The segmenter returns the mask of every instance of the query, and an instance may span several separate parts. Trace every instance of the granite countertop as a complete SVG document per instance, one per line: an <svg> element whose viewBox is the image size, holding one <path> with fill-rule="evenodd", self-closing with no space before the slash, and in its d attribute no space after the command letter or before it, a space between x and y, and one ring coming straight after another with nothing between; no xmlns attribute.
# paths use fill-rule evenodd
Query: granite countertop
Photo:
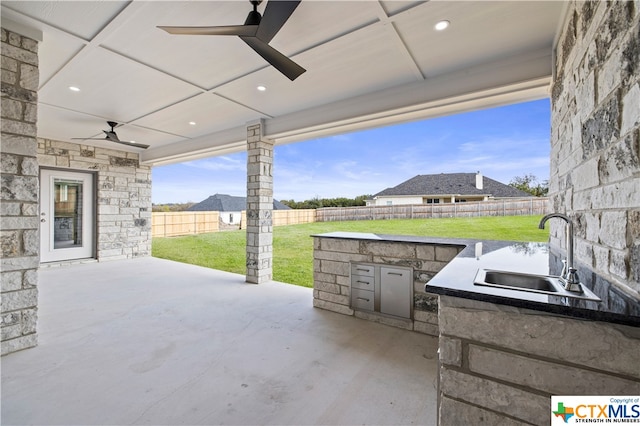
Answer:
<svg viewBox="0 0 640 426"><path fill-rule="evenodd" d="M460 253L425 285L426 292L476 300L586 319L617 323L640 327L640 302L630 299L623 304L606 302L610 299L601 295L602 302L588 301L515 290L502 289L494 287L475 285L474 279L478 269L492 269L515 272L549 275L550 261L548 245L544 243L440 238L364 233L340 232L312 235L315 237L414 243L423 244L449 245L463 247Z"/></svg>

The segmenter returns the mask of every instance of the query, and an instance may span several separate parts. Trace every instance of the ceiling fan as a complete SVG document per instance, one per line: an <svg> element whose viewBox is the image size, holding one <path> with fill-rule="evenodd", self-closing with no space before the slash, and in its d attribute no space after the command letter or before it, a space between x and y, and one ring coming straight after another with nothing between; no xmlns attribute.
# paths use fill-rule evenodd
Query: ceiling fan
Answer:
<svg viewBox="0 0 640 426"><path fill-rule="evenodd" d="M254 8L248 15L243 25L199 27L159 26L157 27L171 34L180 35L224 35L238 36L255 51L273 66L292 81L306 71L306 70L278 51L273 48L268 44L287 21L301 1L268 0L263 17L256 9L263 0L249 0Z"/></svg>
<svg viewBox="0 0 640 426"><path fill-rule="evenodd" d="M149 145L142 144L131 141L121 141L114 130L114 129L118 124L117 122L107 121L107 123L112 129L108 131L104 130L102 131L106 134L105 138L71 138L74 140L95 140L108 141L117 143L138 148L146 149L149 148Z"/></svg>

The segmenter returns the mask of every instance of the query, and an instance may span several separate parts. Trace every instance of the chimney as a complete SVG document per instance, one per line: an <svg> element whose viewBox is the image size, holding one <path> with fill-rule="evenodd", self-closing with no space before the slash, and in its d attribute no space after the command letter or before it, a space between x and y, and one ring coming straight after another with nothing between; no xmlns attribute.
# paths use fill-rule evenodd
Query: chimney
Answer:
<svg viewBox="0 0 640 426"><path fill-rule="evenodd" d="M484 189L483 188L483 177L480 171L479 170L476 174L476 188L480 190Z"/></svg>

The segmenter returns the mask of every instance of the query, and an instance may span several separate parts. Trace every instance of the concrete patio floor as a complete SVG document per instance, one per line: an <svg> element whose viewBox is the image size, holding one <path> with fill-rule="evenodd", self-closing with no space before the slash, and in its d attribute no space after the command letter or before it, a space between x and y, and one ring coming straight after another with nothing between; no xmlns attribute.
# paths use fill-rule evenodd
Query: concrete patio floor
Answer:
<svg viewBox="0 0 640 426"><path fill-rule="evenodd" d="M436 424L437 338L312 308L312 289L275 282L259 285L246 284L243 276L149 257L133 260L86 264L40 270L39 292L39 346L2 357L2 424L84 425L167 424L298 424Z"/></svg>

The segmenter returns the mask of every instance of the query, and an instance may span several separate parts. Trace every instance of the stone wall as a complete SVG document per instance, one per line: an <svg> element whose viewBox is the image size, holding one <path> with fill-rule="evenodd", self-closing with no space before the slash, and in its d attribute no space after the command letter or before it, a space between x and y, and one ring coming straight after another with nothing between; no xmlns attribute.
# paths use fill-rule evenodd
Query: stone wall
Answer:
<svg viewBox="0 0 640 426"><path fill-rule="evenodd" d="M574 219L576 227L575 256L579 264L579 275L584 279L592 271L600 278L636 299L640 298L640 186L640 3L616 1L612 2L571 2L556 51L555 75L552 91L552 113L550 203L552 211L564 212ZM551 248L564 247L564 225L555 221L551 225Z"/></svg>
<svg viewBox="0 0 640 426"><path fill-rule="evenodd" d="M551 395L640 395L640 370L637 365L640 352L640 329L632 327L549 315L540 312L445 296L440 296L439 322L440 326L440 396L439 425L501 425L522 424L549 425L551 420Z"/></svg>
<svg viewBox="0 0 640 426"><path fill-rule="evenodd" d="M339 313L436 336L438 335L438 296L424 292L425 284L457 255L463 247L459 246L417 243L331 238L314 236L314 293L313 306ZM350 262L372 263L408 267L413 268L414 292L413 320L407 320L364 311L354 311L350 306L351 289L350 282Z"/></svg>
<svg viewBox="0 0 640 426"><path fill-rule="evenodd" d="M1 271L1 353L5 354L37 345L36 322L37 316L39 245L38 196L38 166L36 157L37 143L36 136L38 75L38 42L6 30L2 27L1 36L2 81L1 86L1 192L0 215L1 225L0 238L2 250Z"/></svg>
<svg viewBox="0 0 640 426"><path fill-rule="evenodd" d="M151 255L151 171L149 166L139 165L139 154L98 147L45 139L38 139L37 159L41 167L63 169L72 171L93 172L97 173L97 209L96 214L97 226L96 233L97 237L96 254L99 261L132 258Z"/></svg>

